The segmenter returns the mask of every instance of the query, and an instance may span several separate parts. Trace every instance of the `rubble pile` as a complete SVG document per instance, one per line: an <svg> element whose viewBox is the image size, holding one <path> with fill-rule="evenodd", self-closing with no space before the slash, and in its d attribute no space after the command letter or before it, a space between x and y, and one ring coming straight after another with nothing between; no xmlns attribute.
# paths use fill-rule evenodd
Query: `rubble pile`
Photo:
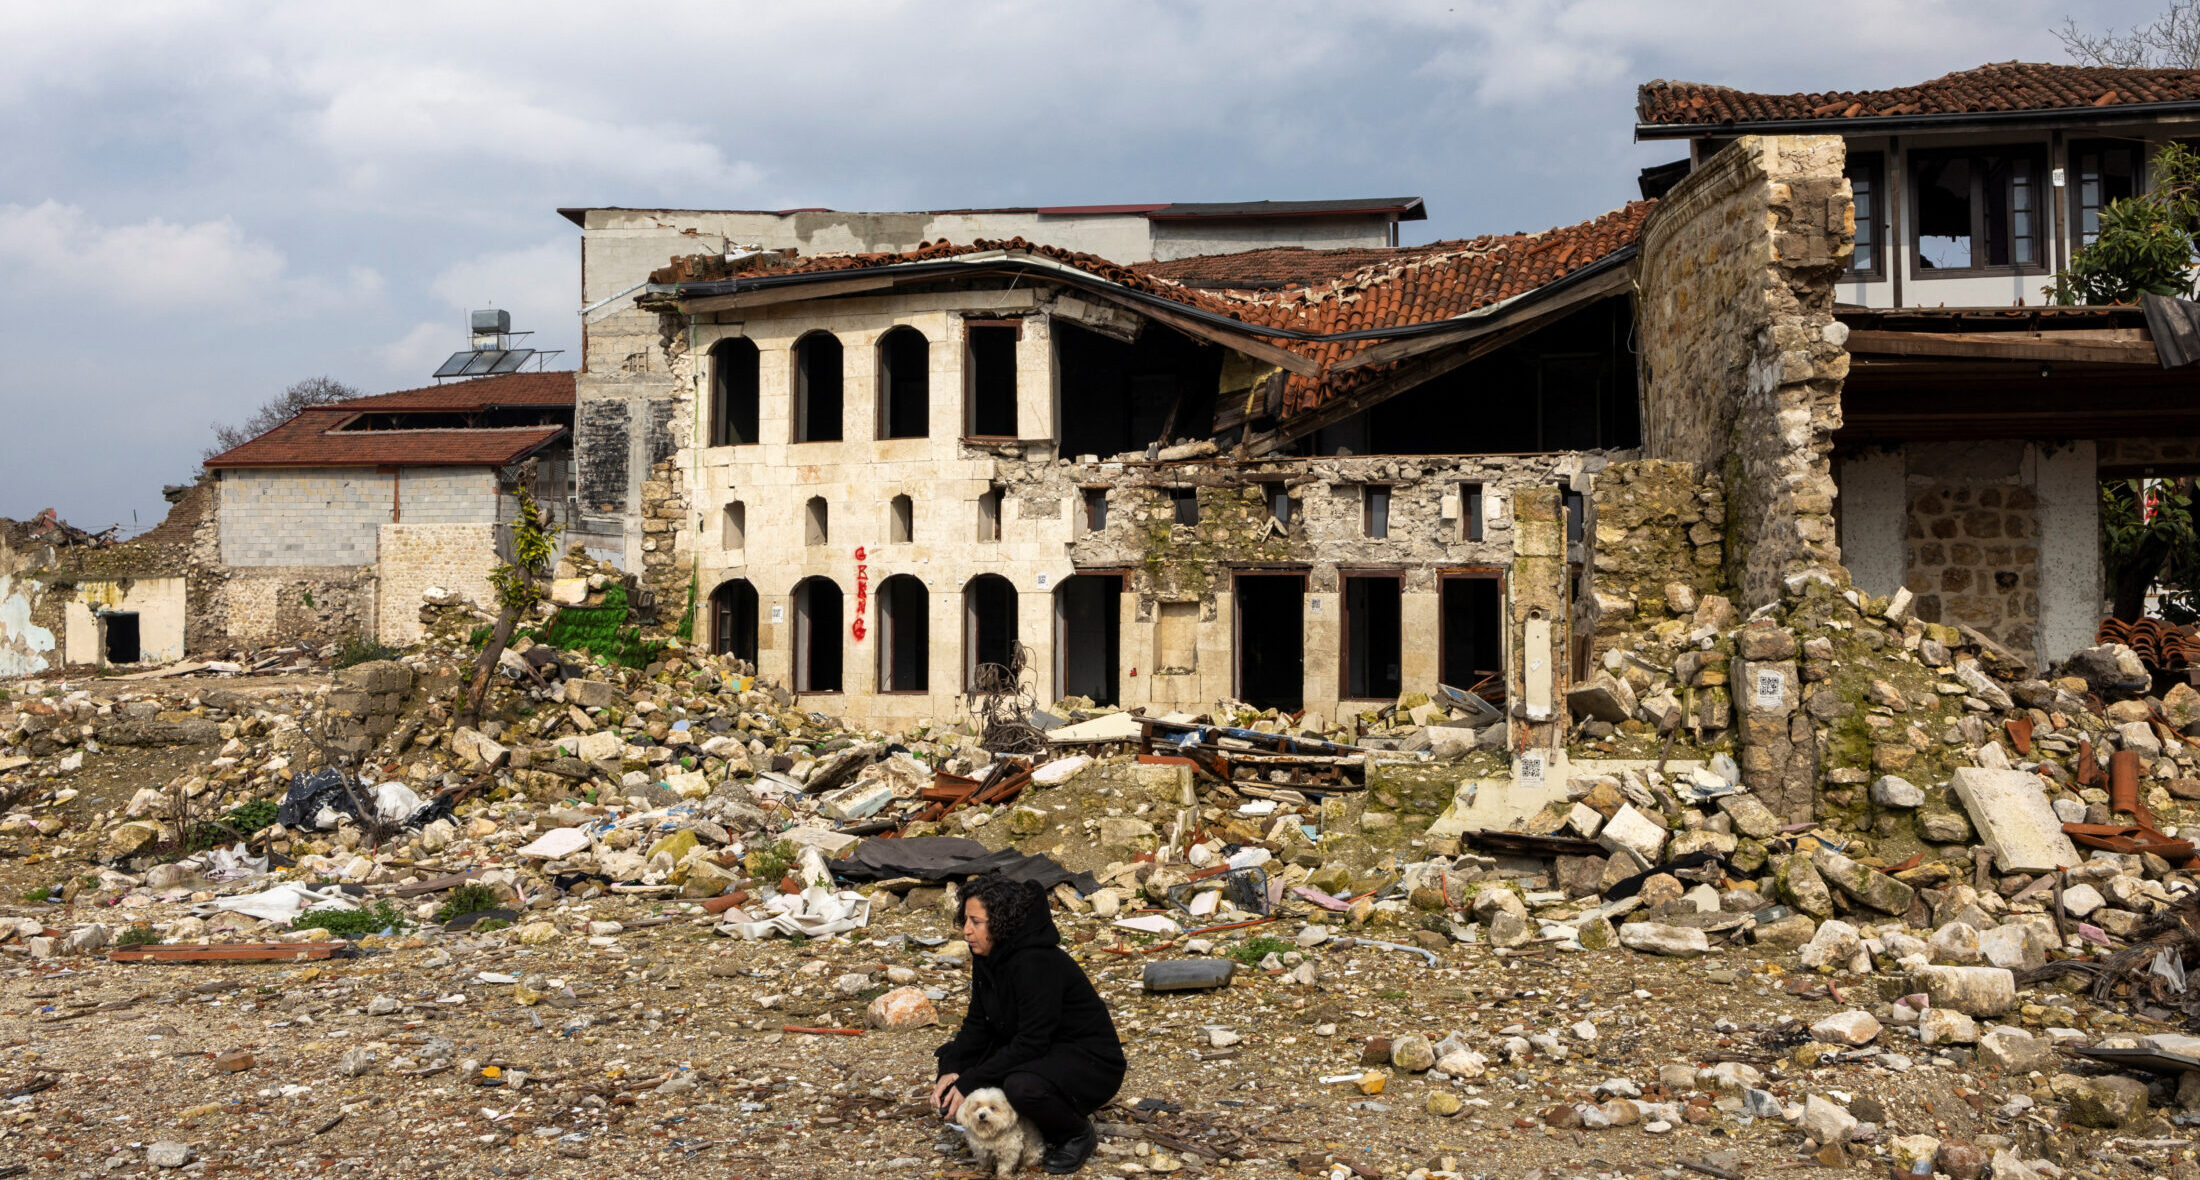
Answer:
<svg viewBox="0 0 2200 1180"><path fill-rule="evenodd" d="M2033 680L1982 636L1909 617L1903 595L1881 602L1806 580L1781 608L1738 619L1724 600L1680 594L1570 700L1580 725L1564 751L1512 751L1504 703L1454 689L1323 722L1223 702L1203 716L1139 716L1069 700L1033 717L1050 749L1032 757L989 752L966 720L871 731L807 709L745 664L622 621L640 614L615 573L567 569L545 612L510 645L480 724L458 724L484 610L439 594L423 607L428 643L327 674L17 682L0 706L0 862L25 882L0 920L0 952L17 972L240 969L229 964L388 955L500 998L534 1028L542 1006L583 1017L621 984L575 985L599 959L639 985L667 987L658 956L756 980L724 1010L726 1036L893 1035L951 1013L968 956L948 926L956 879L992 868L1050 887L1076 953L1108 990L1134 1048L1184 1042L1199 1069L1256 1056L1273 1068L1241 1086L1284 1118L1272 1088L1503 1133L1694 1138L1712 1168L1725 1141L1825 1163L1874 1161L1956 1175L2070 1175L2098 1127L2158 1168L2192 1169L2174 1131L2199 1114L2200 1057L2185 969L2200 966L2200 906L2181 826L2199 790L2200 691L2151 673L2131 649L2106 643ZM1127 1173L1284 1159L1320 1173L1340 1157L1266 1147L1214 1113L1180 1135L1121 1111L1102 1161ZM621 614L589 639L610 654L552 643L563 610ZM347 994L373 1019L417 1017L449 979L412 998ZM1778 715L1792 758L1774 767L1736 737ZM1961 1126L1898 1095L1937 1085L1978 1116ZM1506 1174L1468 1159L1425 1156L1397 1174ZM1661 1030L1707 988L1729 990L1728 1009ZM1811 802L1798 815L1786 790L1796 759L1816 767ZM720 1092L746 1083L722 1069L691 1076ZM421 1069L454 1057L388 1044Z"/></svg>

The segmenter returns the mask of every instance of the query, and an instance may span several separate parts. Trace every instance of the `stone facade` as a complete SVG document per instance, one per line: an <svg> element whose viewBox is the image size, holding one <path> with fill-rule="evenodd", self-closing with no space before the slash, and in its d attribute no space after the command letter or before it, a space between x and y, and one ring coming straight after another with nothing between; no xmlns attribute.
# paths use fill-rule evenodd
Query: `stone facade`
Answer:
<svg viewBox="0 0 2200 1180"><path fill-rule="evenodd" d="M1778 600L1785 578L1808 571L1831 572L1840 562L1833 520L1835 488L1830 466L1831 436L1840 423L1840 386L1847 373L1846 329L1832 318L1834 287L1853 250L1853 213L1840 138L1744 136L1701 165L1664 198L1644 229L1640 265L1641 363L1645 453L1650 457L1685 461L1724 475L1732 524L1725 557L1742 605L1748 609Z"/></svg>
<svg viewBox="0 0 2200 1180"><path fill-rule="evenodd" d="M418 607L430 588L460 595L477 604L489 607L497 600L490 576L499 563L496 523L478 522L446 524L385 524L380 526L378 545L380 559L376 581L376 633L381 643L399 646L419 643L423 636Z"/></svg>
<svg viewBox="0 0 2200 1180"><path fill-rule="evenodd" d="M1909 503L1907 585L1915 597L1913 609L1926 622L1970 625L2014 651L2032 650L2039 611L2037 500L2028 488L2014 482L1980 485L1935 483L1914 491Z"/></svg>

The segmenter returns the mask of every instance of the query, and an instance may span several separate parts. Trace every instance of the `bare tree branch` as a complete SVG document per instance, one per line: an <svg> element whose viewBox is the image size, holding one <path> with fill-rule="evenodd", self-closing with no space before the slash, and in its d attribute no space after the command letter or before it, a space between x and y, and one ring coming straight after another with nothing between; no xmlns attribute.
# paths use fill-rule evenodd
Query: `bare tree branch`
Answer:
<svg viewBox="0 0 2200 1180"><path fill-rule="evenodd" d="M202 458L209 458L235 447L280 425L301 411L314 406L362 396L361 391L325 374L296 382L261 407L241 423L234 425L219 423L210 424L216 442L203 452Z"/></svg>
<svg viewBox="0 0 2200 1180"><path fill-rule="evenodd" d="M2120 68L2200 68L2200 0L2173 0L2169 8L2150 24L2133 26L2127 33L2091 33L2079 28L2073 19L2067 18L2062 29L2052 30L2074 62L2084 65Z"/></svg>

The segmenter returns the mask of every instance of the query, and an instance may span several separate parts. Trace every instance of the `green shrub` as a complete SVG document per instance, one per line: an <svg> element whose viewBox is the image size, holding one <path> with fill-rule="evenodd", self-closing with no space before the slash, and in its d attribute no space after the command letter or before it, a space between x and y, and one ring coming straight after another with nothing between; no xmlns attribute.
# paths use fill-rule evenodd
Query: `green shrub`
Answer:
<svg viewBox="0 0 2200 1180"><path fill-rule="evenodd" d="M158 944L161 940L149 926L137 925L122 932L116 939L116 945L124 947Z"/></svg>
<svg viewBox="0 0 2200 1180"><path fill-rule="evenodd" d="M362 634L342 639L332 663L333 668L346 668L372 661L393 659L402 654L401 650L370 639Z"/></svg>
<svg viewBox="0 0 2200 1180"><path fill-rule="evenodd" d="M1249 939L1223 952L1225 956L1248 966L1255 966L1270 953L1280 954L1294 949L1294 943L1269 935L1261 935Z"/></svg>
<svg viewBox="0 0 2200 1180"><path fill-rule="evenodd" d="M787 875L795 864L798 856L798 848L791 841L778 840L760 846L748 852L744 859L745 865L754 879L767 885L775 883Z"/></svg>
<svg viewBox="0 0 2200 1180"><path fill-rule="evenodd" d="M47 901L53 892L51 886L42 886L26 892L21 896L21 900L28 902L42 902Z"/></svg>
<svg viewBox="0 0 2200 1180"><path fill-rule="evenodd" d="M411 919L386 898L372 906L354 910L314 910L300 914L291 925L293 931L319 927L338 937L352 938L381 933L384 929L402 928L411 924Z"/></svg>
<svg viewBox="0 0 2200 1180"><path fill-rule="evenodd" d="M444 902L435 912L435 922L446 923L466 915L499 908L500 897L492 887L473 882L465 882L454 887L446 894Z"/></svg>

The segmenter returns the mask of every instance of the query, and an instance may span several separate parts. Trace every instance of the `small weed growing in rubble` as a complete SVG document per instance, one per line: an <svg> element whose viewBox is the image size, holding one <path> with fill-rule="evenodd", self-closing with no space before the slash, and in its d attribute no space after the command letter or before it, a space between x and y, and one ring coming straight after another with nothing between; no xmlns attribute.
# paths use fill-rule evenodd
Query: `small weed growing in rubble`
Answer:
<svg viewBox="0 0 2200 1180"><path fill-rule="evenodd" d="M498 918L484 920L476 924L471 928L474 933L486 933L506 929L512 925L509 921Z"/></svg>
<svg viewBox="0 0 2200 1180"><path fill-rule="evenodd" d="M124 931L116 938L116 945L124 947L147 945L161 942L158 936L149 926L137 925Z"/></svg>
<svg viewBox="0 0 2200 1180"><path fill-rule="evenodd" d="M346 668L368 662L395 658L401 654L399 649L373 641L362 635L355 635L342 640L332 661L332 668Z"/></svg>
<svg viewBox="0 0 2200 1180"><path fill-rule="evenodd" d="M792 841L779 840L760 846L748 853L745 861L752 877L762 884L773 885L786 876L797 860L797 851Z"/></svg>
<svg viewBox="0 0 2200 1180"><path fill-rule="evenodd" d="M48 900L53 890L50 886L42 886L24 893L20 899L26 902L43 902Z"/></svg>
<svg viewBox="0 0 2200 1180"><path fill-rule="evenodd" d="M301 913L292 923L292 930L321 928L336 936L348 938L375 934L387 929L410 925L410 919L390 901L384 900L375 905L355 910L317 910Z"/></svg>
<svg viewBox="0 0 2200 1180"><path fill-rule="evenodd" d="M261 831L274 823L280 808L279 802L271 799L261 799L243 804L231 810L223 816L221 822L241 834L248 835Z"/></svg>
<svg viewBox="0 0 2200 1180"><path fill-rule="evenodd" d="M1262 935L1251 938L1240 944L1225 951L1224 955L1248 966L1255 966L1269 954L1282 954L1294 948L1292 943L1274 936Z"/></svg>
<svg viewBox="0 0 2200 1180"><path fill-rule="evenodd" d="M466 915L497 908L499 903L499 896L493 888L468 881L452 888L446 896L444 903L435 911L435 920L439 923L446 923Z"/></svg>

